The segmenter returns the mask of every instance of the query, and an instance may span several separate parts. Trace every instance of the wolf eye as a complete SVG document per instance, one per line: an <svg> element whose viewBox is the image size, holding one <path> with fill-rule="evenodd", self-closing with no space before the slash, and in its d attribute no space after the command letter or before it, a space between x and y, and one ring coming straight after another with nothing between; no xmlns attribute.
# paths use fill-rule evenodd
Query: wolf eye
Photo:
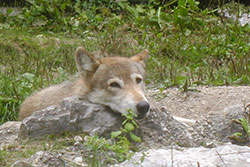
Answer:
<svg viewBox="0 0 250 167"><path fill-rule="evenodd" d="M121 88L120 84L116 82L113 82L109 84L110 87L117 88Z"/></svg>
<svg viewBox="0 0 250 167"><path fill-rule="evenodd" d="M136 82L137 84L141 83L142 79L140 78L136 78Z"/></svg>

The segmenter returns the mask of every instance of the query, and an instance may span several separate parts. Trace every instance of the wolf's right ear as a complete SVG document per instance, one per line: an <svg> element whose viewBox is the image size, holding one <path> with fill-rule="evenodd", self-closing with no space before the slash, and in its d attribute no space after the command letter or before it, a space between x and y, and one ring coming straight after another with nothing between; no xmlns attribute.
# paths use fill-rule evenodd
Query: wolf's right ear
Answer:
<svg viewBox="0 0 250 167"><path fill-rule="evenodd" d="M148 51L149 50L145 49L144 50L134 56L130 58L132 60L140 63L144 65L142 66L145 66L145 63L149 56Z"/></svg>
<svg viewBox="0 0 250 167"><path fill-rule="evenodd" d="M94 73L96 70L98 66L98 64L96 60L83 48L82 47L78 47L75 54L75 59L78 71L82 76L86 76L86 74L90 73Z"/></svg>

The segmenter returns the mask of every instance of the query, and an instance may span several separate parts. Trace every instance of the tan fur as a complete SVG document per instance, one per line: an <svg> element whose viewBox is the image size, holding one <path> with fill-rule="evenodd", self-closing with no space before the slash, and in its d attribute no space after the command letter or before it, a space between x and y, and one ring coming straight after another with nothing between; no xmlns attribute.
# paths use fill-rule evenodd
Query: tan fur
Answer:
<svg viewBox="0 0 250 167"><path fill-rule="evenodd" d="M136 111L137 105L140 101L147 101L143 93L144 89L144 85L143 81L137 84L137 80L144 80L144 62L147 58L148 54L147 49L138 54L130 58L118 57L109 57L98 60L96 60L89 54L83 48L79 47L75 54L76 63L79 74L79 78L72 82L63 83L59 85L52 86L44 89L39 92L33 94L22 103L19 114L19 121L30 115L35 111L40 110L52 105L60 103L65 97L76 96L84 97L94 103L102 104L108 106L116 112L124 113L129 108ZM120 87L112 86L112 84L118 85Z"/></svg>

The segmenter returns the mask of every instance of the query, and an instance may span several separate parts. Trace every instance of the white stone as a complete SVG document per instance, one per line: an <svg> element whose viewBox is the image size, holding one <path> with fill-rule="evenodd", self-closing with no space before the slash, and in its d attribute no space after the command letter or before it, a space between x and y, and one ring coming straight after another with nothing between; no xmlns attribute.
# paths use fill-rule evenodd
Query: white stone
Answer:
<svg viewBox="0 0 250 167"><path fill-rule="evenodd" d="M130 160L114 166L119 167L160 167L164 166L165 167L171 166L178 167L176 166L184 167L197 166L198 162L201 167L211 167L226 166L225 165L232 167L245 167L250 166L250 148L246 146L241 146L230 144L219 146L211 149L202 147L194 148L187 148L182 151L167 149L151 149L146 152L146 156L143 162L140 164L141 157L143 156L142 152L134 154Z"/></svg>

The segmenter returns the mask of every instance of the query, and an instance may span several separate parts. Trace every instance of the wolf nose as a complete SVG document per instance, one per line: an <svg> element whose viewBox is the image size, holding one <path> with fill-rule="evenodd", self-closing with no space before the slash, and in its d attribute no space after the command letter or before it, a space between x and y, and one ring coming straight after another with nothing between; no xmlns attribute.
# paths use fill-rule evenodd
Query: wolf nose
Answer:
<svg viewBox="0 0 250 167"><path fill-rule="evenodd" d="M147 113L149 109L150 106L149 106L148 102L144 101L140 101L136 106L137 112L138 110L138 113L143 115Z"/></svg>

